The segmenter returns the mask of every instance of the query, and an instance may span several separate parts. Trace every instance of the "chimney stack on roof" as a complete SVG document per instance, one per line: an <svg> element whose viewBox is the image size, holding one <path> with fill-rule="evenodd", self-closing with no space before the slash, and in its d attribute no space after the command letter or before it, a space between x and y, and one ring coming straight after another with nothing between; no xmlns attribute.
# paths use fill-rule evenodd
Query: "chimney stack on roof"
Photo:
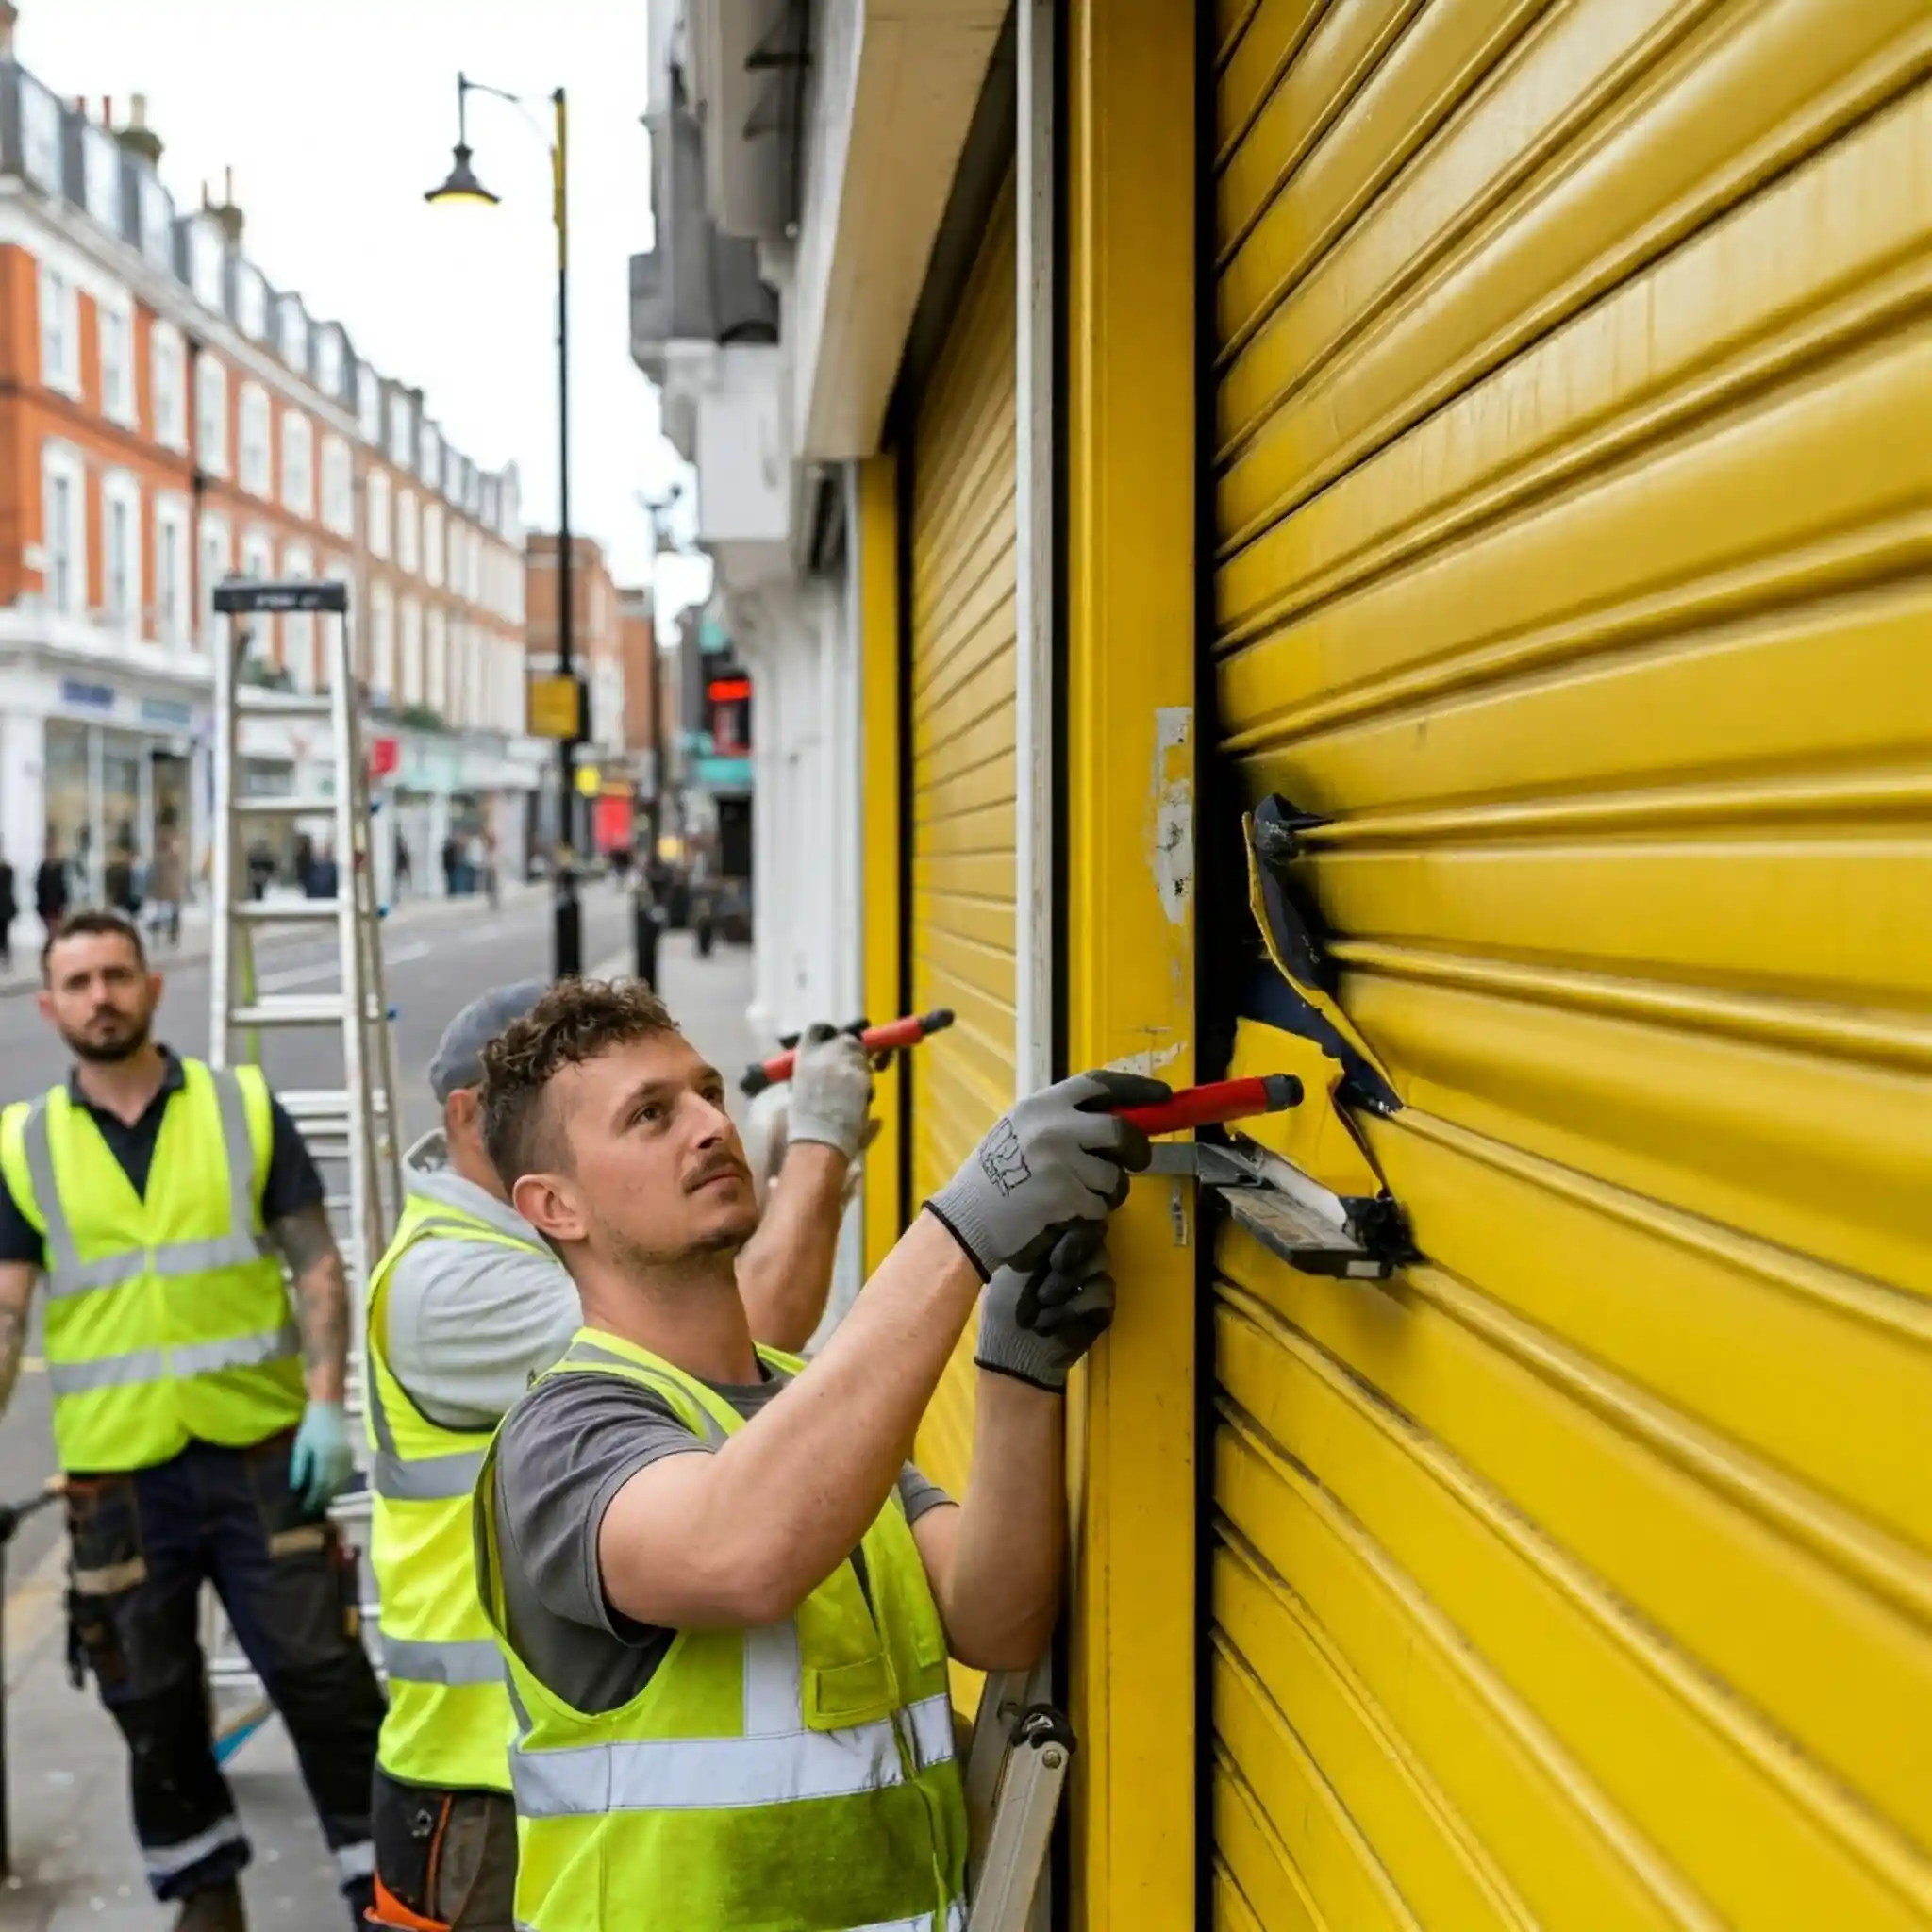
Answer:
<svg viewBox="0 0 1932 1932"><path fill-rule="evenodd" d="M8 0L0 0L0 59L11 59L13 56L13 35L18 17L18 8Z"/></svg>
<svg viewBox="0 0 1932 1932"><path fill-rule="evenodd" d="M226 167L224 178L224 197L220 205L210 201L206 183L203 187L203 206L205 210L213 214L230 246L239 250L242 244L244 225L243 212L235 202L233 189L233 169Z"/></svg>
<svg viewBox="0 0 1932 1932"><path fill-rule="evenodd" d="M121 146L143 158L152 167L158 169L162 150L161 140L147 125L147 100L145 94L138 92L130 96L127 125L116 131Z"/></svg>

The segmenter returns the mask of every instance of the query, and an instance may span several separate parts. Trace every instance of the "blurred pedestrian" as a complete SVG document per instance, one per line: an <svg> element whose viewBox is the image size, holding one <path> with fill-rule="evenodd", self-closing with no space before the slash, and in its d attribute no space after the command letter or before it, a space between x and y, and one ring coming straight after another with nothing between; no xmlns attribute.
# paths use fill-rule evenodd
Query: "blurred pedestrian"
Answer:
<svg viewBox="0 0 1932 1932"><path fill-rule="evenodd" d="M461 845L453 832L443 840L440 854L441 866L444 880L446 897L458 896L458 875L461 859Z"/></svg>
<svg viewBox="0 0 1932 1932"><path fill-rule="evenodd" d="M18 914L15 869L4 855L0 855L0 973L10 973L12 963L11 926Z"/></svg>
<svg viewBox="0 0 1932 1932"><path fill-rule="evenodd" d="M45 929L50 934L67 911L71 900L67 865L61 855L58 839L50 832L43 858L37 869L35 878L35 895L36 912Z"/></svg>
<svg viewBox="0 0 1932 1932"><path fill-rule="evenodd" d="M482 834L482 864L484 883L490 908L493 911L500 909L501 905L497 841L492 831Z"/></svg>
<svg viewBox="0 0 1932 1932"><path fill-rule="evenodd" d="M394 895L399 900L408 896L411 874L411 855L407 838L399 830L395 840L394 858Z"/></svg>
<svg viewBox="0 0 1932 1932"><path fill-rule="evenodd" d="M173 825L165 825L158 832L155 857L150 870L147 893L151 929L158 937L165 936L170 946L177 949L180 943L182 905L186 895L186 863L180 835Z"/></svg>
<svg viewBox="0 0 1932 1932"><path fill-rule="evenodd" d="M105 903L131 920L139 914L140 899L136 879L136 857L129 833L124 828L104 869L103 883Z"/></svg>
<svg viewBox="0 0 1932 1932"><path fill-rule="evenodd" d="M264 838L258 836L250 844L247 855L247 874L250 898L258 901L263 899L276 871L276 860L270 845Z"/></svg>
<svg viewBox="0 0 1932 1932"><path fill-rule="evenodd" d="M339 870L331 845L325 843L310 858L303 884L305 896L313 900L325 900L336 897L339 890Z"/></svg>

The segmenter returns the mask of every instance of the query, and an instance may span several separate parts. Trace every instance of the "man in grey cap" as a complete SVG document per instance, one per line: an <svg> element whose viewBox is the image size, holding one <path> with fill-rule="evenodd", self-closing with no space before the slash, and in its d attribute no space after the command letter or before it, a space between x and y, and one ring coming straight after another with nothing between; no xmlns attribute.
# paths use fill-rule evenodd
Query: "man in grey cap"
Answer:
<svg viewBox="0 0 1932 1932"><path fill-rule="evenodd" d="M380 1740L373 1813L379 1923L511 1932L516 1845L507 1757L512 1722L499 1659L476 1590L470 1529L472 1483L497 1422L564 1350L582 1320L575 1284L552 1249L510 1204L482 1141L478 1108L483 1047L533 1007L548 982L533 979L491 990L465 1007L447 1026L428 1070L444 1123L406 1156L408 1200L394 1241L371 1275L368 1291L366 1400L375 1497L371 1556L378 1579L391 1705ZM754 1336L785 1351L802 1349L824 1312L849 1171L866 1140L872 1073L857 1039L815 1025L801 1043L790 1097L782 1173L757 1234L739 1260L738 1279Z"/></svg>

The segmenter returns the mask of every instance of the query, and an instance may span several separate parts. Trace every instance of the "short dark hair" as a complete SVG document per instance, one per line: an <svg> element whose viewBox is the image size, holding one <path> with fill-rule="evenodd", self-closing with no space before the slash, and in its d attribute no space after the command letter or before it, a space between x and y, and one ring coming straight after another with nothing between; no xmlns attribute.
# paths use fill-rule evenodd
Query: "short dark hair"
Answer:
<svg viewBox="0 0 1932 1932"><path fill-rule="evenodd" d="M44 941L40 955L43 985L51 985L50 958L55 947L68 939L91 935L116 936L126 941L134 952L138 965L144 971L147 964L142 940L136 924L123 913L109 908L90 908L77 910L59 919Z"/></svg>
<svg viewBox="0 0 1932 1932"><path fill-rule="evenodd" d="M562 1150L551 1145L544 1099L549 1083L565 1068L594 1059L618 1047L677 1030L660 999L643 982L568 979L550 988L530 1009L482 1048L481 1126L486 1151L507 1189L521 1176L559 1162Z"/></svg>

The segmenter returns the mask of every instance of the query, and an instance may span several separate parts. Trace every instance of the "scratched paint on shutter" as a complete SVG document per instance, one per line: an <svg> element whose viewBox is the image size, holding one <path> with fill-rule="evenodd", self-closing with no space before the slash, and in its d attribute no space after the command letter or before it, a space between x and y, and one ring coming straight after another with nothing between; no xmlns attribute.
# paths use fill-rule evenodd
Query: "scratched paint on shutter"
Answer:
<svg viewBox="0 0 1932 1932"><path fill-rule="evenodd" d="M944 1184L1013 1097L1016 1004L1015 916L1016 412L1015 211L1011 180L1002 193L914 422L911 487L910 733L911 938L913 1009L954 1008L957 1024L911 1055L914 1205ZM918 1436L920 1466L957 1496L963 1493L970 1457L974 1406L974 1326L971 1323Z"/></svg>
<svg viewBox="0 0 1932 1932"><path fill-rule="evenodd" d="M1214 1894L1221 1925L1904 1926L1932 1920L1932 941L1931 225L1932 21L1921 0L1261 1L1225 7L1217 75L1217 679L1224 745L1255 799L1275 791L1323 818L1301 874L1333 935L1343 1005L1391 1073L1406 1107L1369 1136L1426 1259L1386 1287L1294 1274L1234 1229L1220 1241L1213 1620Z"/></svg>

